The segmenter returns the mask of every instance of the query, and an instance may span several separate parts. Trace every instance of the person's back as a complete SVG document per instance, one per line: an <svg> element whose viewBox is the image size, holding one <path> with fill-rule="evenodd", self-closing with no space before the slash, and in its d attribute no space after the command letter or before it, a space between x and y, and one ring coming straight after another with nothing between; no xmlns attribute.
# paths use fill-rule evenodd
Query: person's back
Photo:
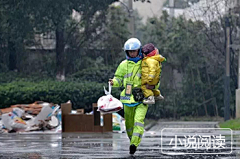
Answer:
<svg viewBox="0 0 240 159"><path fill-rule="evenodd" d="M154 104L155 102L154 96L157 99L163 99L163 97L158 89L155 89L151 90L146 88L146 85L156 85L159 83L160 79L161 71L161 66L162 68L161 62L165 61L166 59L162 56L159 54L158 49L155 48L153 44L150 43L143 46L142 50L144 57L142 61L142 76L141 74L142 81L142 85L141 87L145 97L145 100L142 102L145 104Z"/></svg>

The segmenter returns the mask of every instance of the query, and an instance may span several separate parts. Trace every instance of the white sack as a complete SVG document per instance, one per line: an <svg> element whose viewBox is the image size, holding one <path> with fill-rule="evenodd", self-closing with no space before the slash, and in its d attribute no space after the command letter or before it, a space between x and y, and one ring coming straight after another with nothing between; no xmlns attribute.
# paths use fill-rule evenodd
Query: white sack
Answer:
<svg viewBox="0 0 240 159"><path fill-rule="evenodd" d="M109 91L106 91L105 86L104 89L106 95L99 98L97 103L98 107L98 111L100 111L102 113L113 113L118 111L122 109L123 109L123 104L116 98L111 95L111 86L109 82Z"/></svg>

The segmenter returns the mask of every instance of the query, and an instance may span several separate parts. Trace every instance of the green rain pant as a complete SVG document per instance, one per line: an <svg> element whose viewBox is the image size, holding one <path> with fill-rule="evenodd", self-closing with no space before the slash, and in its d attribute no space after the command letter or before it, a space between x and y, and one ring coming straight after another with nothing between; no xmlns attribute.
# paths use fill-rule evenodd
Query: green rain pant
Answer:
<svg viewBox="0 0 240 159"><path fill-rule="evenodd" d="M148 108L148 105L143 104L139 104L138 106L133 107L129 107L125 105L124 106L124 115L126 128L127 134L130 140L130 145L135 144L133 145L137 146L140 144L142 136L144 132L144 122L145 116L147 112Z"/></svg>

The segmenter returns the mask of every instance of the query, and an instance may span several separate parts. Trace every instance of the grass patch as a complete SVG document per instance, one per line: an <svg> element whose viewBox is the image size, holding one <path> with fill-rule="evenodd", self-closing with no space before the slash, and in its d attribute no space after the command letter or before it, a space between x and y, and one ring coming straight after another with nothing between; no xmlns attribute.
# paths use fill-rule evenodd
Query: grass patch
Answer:
<svg viewBox="0 0 240 159"><path fill-rule="evenodd" d="M240 130L240 119L232 119L234 120L229 120L225 122L223 122L219 124L220 128L229 128L233 130Z"/></svg>

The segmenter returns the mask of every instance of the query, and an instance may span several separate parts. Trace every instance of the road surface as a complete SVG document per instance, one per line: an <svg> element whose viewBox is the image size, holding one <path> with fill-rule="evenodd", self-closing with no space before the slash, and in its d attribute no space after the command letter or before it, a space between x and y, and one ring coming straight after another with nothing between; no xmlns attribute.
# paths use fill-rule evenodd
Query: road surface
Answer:
<svg viewBox="0 0 240 159"><path fill-rule="evenodd" d="M95 134L91 133L80 133L46 134L40 133L42 134L0 134L0 158L38 158L76 158L222 158L226 159L240 158L239 152L240 142L240 131L233 131L232 151L230 154L214 155L209 154L205 155L197 154L188 154L174 155L164 154L161 152L161 148L165 149L170 148L168 140L169 141L176 135L181 134L181 132L169 129L165 133L161 141L161 130L164 128L189 128L193 127L202 128L210 128L215 127L216 123L212 122L163 122L157 124L144 134L141 144L134 156L129 156L129 142L126 133L99 133ZM184 152L188 152L188 150L181 150ZM191 132L185 135L192 135ZM163 144L161 147L161 142L163 140Z"/></svg>

